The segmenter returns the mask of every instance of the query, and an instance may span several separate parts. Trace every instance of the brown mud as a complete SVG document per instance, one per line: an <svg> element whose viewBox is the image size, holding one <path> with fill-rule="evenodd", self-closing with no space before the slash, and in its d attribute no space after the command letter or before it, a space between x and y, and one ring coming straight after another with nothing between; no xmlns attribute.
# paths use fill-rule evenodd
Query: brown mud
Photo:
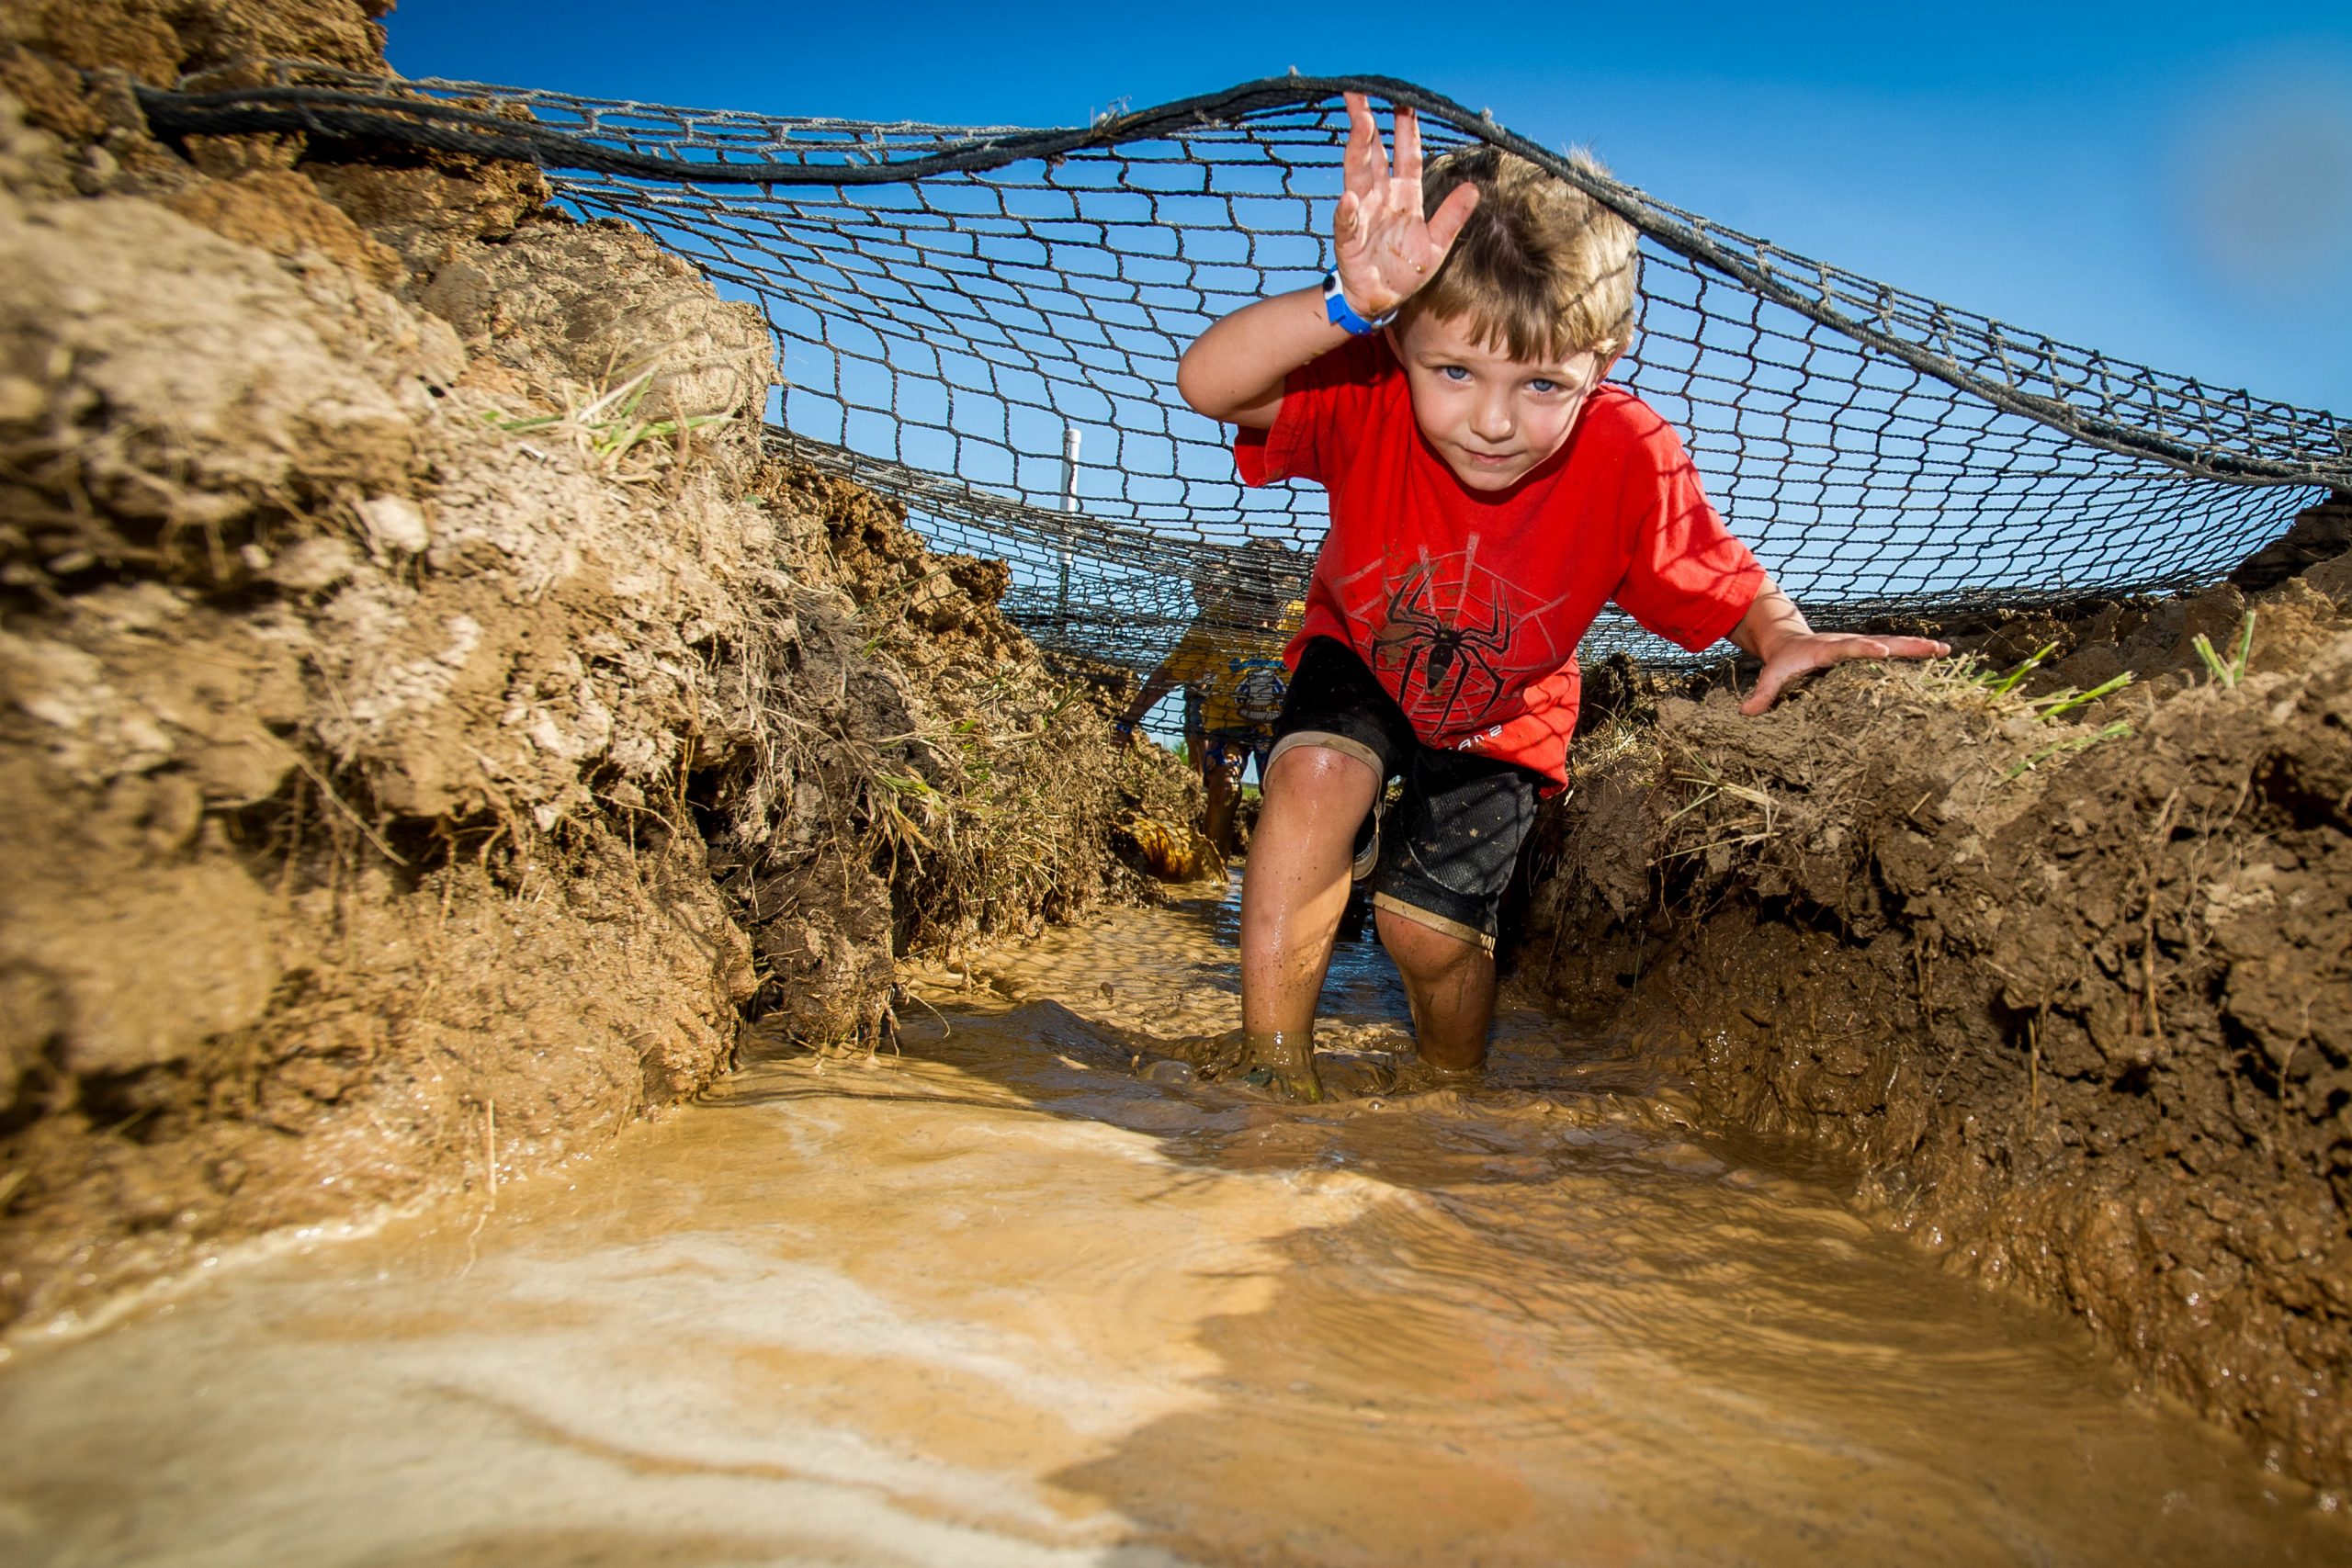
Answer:
<svg viewBox="0 0 2352 1568"><path fill-rule="evenodd" d="M2246 1434L2269 1466L2338 1489L2352 1480L2352 619L2342 504L2317 509L2229 586L2173 601L2100 605L1964 629L1987 668L2008 669L2053 642L2046 663L2006 695L1942 667L1837 670L1758 720L1741 717L1723 690L1696 701L1654 694L1580 740L1574 787L1540 827L1520 967L1574 1016L1602 1021L1692 1084L1708 1124L1796 1138L1845 1162L1865 1204L1960 1269L2074 1310L2151 1383ZM2256 615L2250 670L2233 685L2191 650L2199 633L2228 658L2249 609ZM2133 682L2103 701L2052 716L2050 698L2131 671Z"/></svg>
<svg viewBox="0 0 2352 1568"><path fill-rule="evenodd" d="M1101 914L1018 953L913 969L900 1053L815 1055L757 1033L741 1072L607 1150L369 1237L244 1268L76 1344L23 1343L0 1386L0 1553L19 1563L836 1562L1151 1564L1187 1562L2324 1563L2352 1551L2343 1523L2187 1412L2128 1394L2126 1375L2064 1316L1985 1294L1851 1213L1838 1186L1761 1142L1694 1136L1687 1100L1620 1041L1566 1033L1521 997L1504 1008L1486 1086L1292 1109L1187 1081L1170 1048L1234 1023L1234 905L1212 886L1168 908ZM1327 1002L1335 1041L1364 1058L1406 1047L1406 1011L1390 966L1373 946L1342 947Z"/></svg>
<svg viewBox="0 0 2352 1568"><path fill-rule="evenodd" d="M1194 787L1158 751L1120 749L1090 689L1058 680L995 610L1002 566L925 552L895 507L765 457L758 421L777 371L766 323L628 226L566 219L534 170L292 137L155 141L120 73L163 85L267 54L383 70L371 10L342 0L117 0L0 12L0 1323L64 1312L269 1228L327 1224L605 1145L629 1119L697 1090L730 1062L747 1017L817 1043L875 1041L888 1030L896 957L1012 938L1148 887L1113 844L1135 816L1185 821Z"/></svg>

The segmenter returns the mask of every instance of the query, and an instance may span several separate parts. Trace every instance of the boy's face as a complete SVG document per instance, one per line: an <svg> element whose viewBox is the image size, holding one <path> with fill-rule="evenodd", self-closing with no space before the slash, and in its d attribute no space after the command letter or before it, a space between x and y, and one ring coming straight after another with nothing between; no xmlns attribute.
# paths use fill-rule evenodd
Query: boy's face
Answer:
<svg viewBox="0 0 2352 1568"><path fill-rule="evenodd" d="M1507 490L1564 446L1584 404L1612 363L1589 351L1550 363L1512 360L1504 348L1487 344L1467 322L1419 313L1389 329L1393 345L1404 369L1419 429L1466 489L1490 492Z"/></svg>

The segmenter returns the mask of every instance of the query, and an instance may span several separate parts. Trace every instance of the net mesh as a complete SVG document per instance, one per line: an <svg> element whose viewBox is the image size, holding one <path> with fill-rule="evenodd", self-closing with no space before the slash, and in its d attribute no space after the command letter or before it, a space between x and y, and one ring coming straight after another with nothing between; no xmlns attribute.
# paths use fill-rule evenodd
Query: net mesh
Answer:
<svg viewBox="0 0 2352 1568"><path fill-rule="evenodd" d="M1314 283L1324 270L1347 130L1342 89L1419 109L1431 153L1483 141L1533 160L1625 216L1643 234L1644 293L1636 344L1615 373L1676 426L1725 519L1821 626L2195 587L2214 581L2328 489L2352 489L2352 427L2337 418L2119 361L1806 259L1655 199L1408 84L1383 79L1280 79L1061 130L888 124L684 109L457 82L387 83L281 64L265 85L221 92L141 93L151 123L165 135L272 129L537 161L577 212L639 225L772 321L788 383L769 412L776 447L899 499L935 547L1009 561L1007 613L1051 653L1098 665L1149 669L1188 626L1233 604L1300 597L1327 520L1319 488L1240 486L1224 431L1176 399L1177 355L1210 321L1259 297ZM1611 611L1588 635L1585 658L1618 649L1658 664L1688 657Z"/></svg>

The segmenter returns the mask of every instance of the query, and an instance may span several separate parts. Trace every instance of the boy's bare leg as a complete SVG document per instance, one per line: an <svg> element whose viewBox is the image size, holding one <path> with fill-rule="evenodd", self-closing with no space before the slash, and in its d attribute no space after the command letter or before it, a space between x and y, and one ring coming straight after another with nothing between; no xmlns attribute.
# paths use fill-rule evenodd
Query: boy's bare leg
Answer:
<svg viewBox="0 0 2352 1568"><path fill-rule="evenodd" d="M1376 910L1376 928L1383 945L1395 962L1403 979L1415 1024L1417 1047L1424 1062L1444 1073L1468 1073L1484 1065L1496 997L1495 960L1482 947L1383 908Z"/></svg>
<svg viewBox="0 0 2352 1568"><path fill-rule="evenodd" d="M1246 1048L1254 1062L1273 1071L1280 1089L1294 1099L1321 1099L1312 1063L1312 1021L1349 890L1353 837L1372 806L1379 782L1365 762L1335 750L1298 744L1275 760L1265 777L1261 817L1245 873L1240 937L1243 1021Z"/></svg>

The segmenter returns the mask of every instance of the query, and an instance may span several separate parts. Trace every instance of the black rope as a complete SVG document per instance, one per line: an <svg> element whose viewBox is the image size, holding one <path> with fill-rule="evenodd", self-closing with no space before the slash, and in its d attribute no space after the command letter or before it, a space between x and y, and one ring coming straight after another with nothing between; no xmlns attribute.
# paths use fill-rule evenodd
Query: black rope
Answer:
<svg viewBox="0 0 2352 1568"><path fill-rule="evenodd" d="M880 185L989 171L1023 161L1057 159L1080 150L1164 139L1271 111L1309 106L1351 91L1364 91L1453 124L1468 112L1442 97L1393 77L1272 78L1137 112L1105 118L1085 128L1023 130L968 138L940 152L868 163L795 159L719 163L638 154L434 99L306 85L287 85L192 94L134 85L152 132L169 141L194 135L311 132L348 140L380 139L481 157L533 162L543 167L642 179L764 186Z"/></svg>

